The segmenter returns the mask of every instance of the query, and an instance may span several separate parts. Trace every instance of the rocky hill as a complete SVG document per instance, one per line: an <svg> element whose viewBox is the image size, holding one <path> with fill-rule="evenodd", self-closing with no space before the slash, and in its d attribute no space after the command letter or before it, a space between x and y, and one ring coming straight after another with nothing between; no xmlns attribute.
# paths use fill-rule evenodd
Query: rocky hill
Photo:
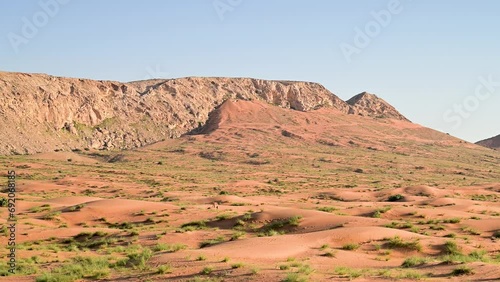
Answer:
<svg viewBox="0 0 500 282"><path fill-rule="evenodd" d="M355 96L346 102L351 106L352 113L356 113L360 115L367 116L381 117L388 118L392 118L402 120L408 120L402 115L391 105L385 101L376 96L376 95L364 92Z"/></svg>
<svg viewBox="0 0 500 282"><path fill-rule="evenodd" d="M476 144L489 148L496 149L500 149L500 135L496 136L491 138L476 142Z"/></svg>
<svg viewBox="0 0 500 282"><path fill-rule="evenodd" d="M210 113L228 99L260 100L279 107L302 111L310 111L322 108L332 108L344 114L357 114L376 118L407 119L386 102L372 94L361 94L345 102L317 83L288 81L273 81L245 78L202 78L192 77L176 79L139 81L127 83L56 77L43 74L35 74L0 72L0 118L2 126L0 137L0 154L27 154L57 150L110 149L125 149L139 147L170 138L175 138L201 127L207 122Z"/></svg>

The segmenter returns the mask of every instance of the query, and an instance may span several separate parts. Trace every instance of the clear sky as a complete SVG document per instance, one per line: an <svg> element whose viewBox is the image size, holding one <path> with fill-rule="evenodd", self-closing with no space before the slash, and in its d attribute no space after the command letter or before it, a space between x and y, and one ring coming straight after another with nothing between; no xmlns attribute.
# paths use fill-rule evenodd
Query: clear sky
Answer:
<svg viewBox="0 0 500 282"><path fill-rule="evenodd" d="M155 77L164 78L191 76L221 76L314 81L322 84L344 100L363 91L375 93L393 105L412 121L473 142L500 134L500 16L500 1L492 0L276 0L147 0L140 1L122 0L24 0L26 1L0 1L0 70L43 73L62 76L129 81Z"/></svg>

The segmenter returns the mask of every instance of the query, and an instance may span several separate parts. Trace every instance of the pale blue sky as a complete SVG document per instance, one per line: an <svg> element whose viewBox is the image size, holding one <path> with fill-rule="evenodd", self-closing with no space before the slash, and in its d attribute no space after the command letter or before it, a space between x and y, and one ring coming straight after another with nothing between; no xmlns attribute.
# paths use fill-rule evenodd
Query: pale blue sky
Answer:
<svg viewBox="0 0 500 282"><path fill-rule="evenodd" d="M500 0L400 0L397 8L388 9L388 5L396 5L397 0L207 0L147 1L58 0L68 4L60 4L54 0L0 1L0 70L45 73L53 75L124 81L140 80L147 77L222 76L314 81L322 84L341 98L346 99L363 91L374 93L391 103L414 122L446 132L469 141L474 141L500 134L500 16ZM356 27L362 30L373 28L367 46L355 45ZM340 47L342 43L357 47L359 52L347 60ZM387 11L391 18L382 25L376 22L372 12ZM479 77L492 80L489 87L480 88L481 100L474 95L481 84ZM30 34L23 17L39 30ZM231 8L218 13L213 3ZM57 3L44 11L42 3ZM454 105L466 104L462 114Z"/></svg>

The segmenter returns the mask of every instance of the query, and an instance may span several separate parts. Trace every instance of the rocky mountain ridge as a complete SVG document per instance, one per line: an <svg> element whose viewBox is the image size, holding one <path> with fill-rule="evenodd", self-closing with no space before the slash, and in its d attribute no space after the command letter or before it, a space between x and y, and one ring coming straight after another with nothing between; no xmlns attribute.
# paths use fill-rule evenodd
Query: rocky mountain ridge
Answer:
<svg viewBox="0 0 500 282"><path fill-rule="evenodd" d="M300 111L310 111L324 107L333 108L344 114L355 114L377 118L406 119L385 101L371 94L346 103L319 84L310 82L274 81L246 78L207 78L191 77L175 79L135 81L129 83L58 77L42 74L0 72L0 119L2 126L0 137L0 154L28 154L58 150L109 149L127 149L139 147L169 138L175 138L201 127L205 124L210 113L228 99L261 100L273 105Z"/></svg>

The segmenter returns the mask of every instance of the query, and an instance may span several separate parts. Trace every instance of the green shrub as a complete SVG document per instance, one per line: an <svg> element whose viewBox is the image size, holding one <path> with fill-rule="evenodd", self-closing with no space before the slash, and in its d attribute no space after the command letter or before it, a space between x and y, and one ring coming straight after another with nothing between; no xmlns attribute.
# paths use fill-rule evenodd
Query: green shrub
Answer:
<svg viewBox="0 0 500 282"><path fill-rule="evenodd" d="M342 246L342 249L345 250L355 250L359 248L360 247L359 244L351 243L347 244L346 244Z"/></svg>
<svg viewBox="0 0 500 282"><path fill-rule="evenodd" d="M206 268L205 266L201 272L201 274L208 275L212 273L214 269L212 266L206 266Z"/></svg>
<svg viewBox="0 0 500 282"><path fill-rule="evenodd" d="M461 219L459 218L452 218L450 219L445 219L441 221L444 223L460 223Z"/></svg>
<svg viewBox="0 0 500 282"><path fill-rule="evenodd" d="M93 279L91 280L100 279L106 277L110 274L110 264L106 258L82 257L77 257L72 260L72 262L53 269L49 272L46 272L36 278L36 282L46 282L73 281L81 279Z"/></svg>
<svg viewBox="0 0 500 282"><path fill-rule="evenodd" d="M467 266L459 266L453 270L451 274L454 276L470 275L474 274L474 273L473 269Z"/></svg>
<svg viewBox="0 0 500 282"><path fill-rule="evenodd" d="M153 253L149 248L145 248L135 253L128 254L128 264L134 267L142 270L147 268L147 264L151 258L153 254Z"/></svg>
<svg viewBox="0 0 500 282"><path fill-rule="evenodd" d="M187 245L181 244L167 244L159 243L152 247L152 250L155 252L165 251L171 253L179 251L187 248Z"/></svg>
<svg viewBox="0 0 500 282"><path fill-rule="evenodd" d="M455 241L453 241L449 240L451 241L446 241L444 245L444 250L442 251L446 254L453 255L458 255L462 254L461 249L457 244Z"/></svg>
<svg viewBox="0 0 500 282"><path fill-rule="evenodd" d="M187 231L203 229L206 228L206 221L193 221L195 222L191 222L183 224L181 226L182 229L186 229Z"/></svg>
<svg viewBox="0 0 500 282"><path fill-rule="evenodd" d="M286 277L281 281L286 282L305 282L309 280L305 277L300 275L301 274L295 273L288 273Z"/></svg>
<svg viewBox="0 0 500 282"><path fill-rule="evenodd" d="M245 265L242 263L234 263L236 264L232 264L231 267L231 268L235 269L243 267Z"/></svg>
<svg viewBox="0 0 500 282"><path fill-rule="evenodd" d="M362 276L362 270L354 269L346 267L336 267L334 271L337 274L343 276L345 276L351 279L354 279L359 277Z"/></svg>
<svg viewBox="0 0 500 282"><path fill-rule="evenodd" d="M221 243L225 241L224 237L220 236L214 239L202 241L200 244L200 248L202 248L217 244Z"/></svg>
<svg viewBox="0 0 500 282"><path fill-rule="evenodd" d="M195 259L198 261L205 261L207 259L205 255L200 255Z"/></svg>
<svg viewBox="0 0 500 282"><path fill-rule="evenodd" d="M397 195L391 195L388 199L389 202L393 202L400 201L404 199L404 196L400 194L395 194Z"/></svg>
<svg viewBox="0 0 500 282"><path fill-rule="evenodd" d="M157 268L156 273L161 274L165 274L172 273L172 267L169 265L162 265Z"/></svg>
<svg viewBox="0 0 500 282"><path fill-rule="evenodd" d="M387 243L388 247L391 248L405 249L412 250L421 251L422 247L419 241L418 240L410 241L403 241L399 236L395 236L395 237L389 239Z"/></svg>
<svg viewBox="0 0 500 282"><path fill-rule="evenodd" d="M405 268L408 268L425 264L428 260L428 259L420 257L408 257L410 258L406 258L404 262L403 262L401 266Z"/></svg>
<svg viewBox="0 0 500 282"><path fill-rule="evenodd" d="M337 208L333 207L318 207L317 210L319 211L331 213L337 210Z"/></svg>

